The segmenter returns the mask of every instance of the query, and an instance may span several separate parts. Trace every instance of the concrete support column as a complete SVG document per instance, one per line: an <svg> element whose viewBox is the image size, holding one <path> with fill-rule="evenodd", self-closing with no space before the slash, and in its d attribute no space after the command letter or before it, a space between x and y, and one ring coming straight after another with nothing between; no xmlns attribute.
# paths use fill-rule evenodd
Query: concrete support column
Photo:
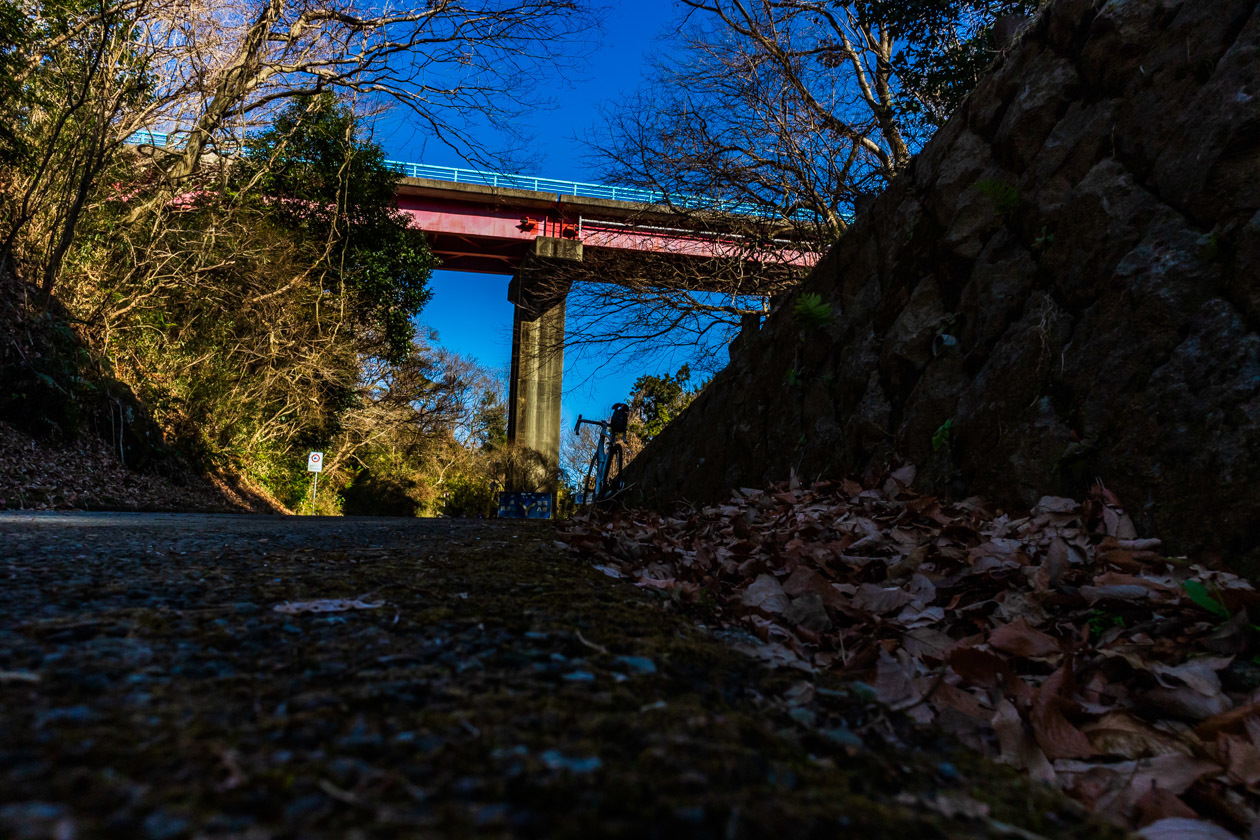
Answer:
<svg viewBox="0 0 1260 840"><path fill-rule="evenodd" d="M544 237L538 237L535 256L527 260L509 285L509 300L515 304L509 401L508 438L514 445L514 456L507 478L509 490L555 492L558 485L565 332L565 297L571 282L565 279L563 260L581 260L581 243Z"/></svg>

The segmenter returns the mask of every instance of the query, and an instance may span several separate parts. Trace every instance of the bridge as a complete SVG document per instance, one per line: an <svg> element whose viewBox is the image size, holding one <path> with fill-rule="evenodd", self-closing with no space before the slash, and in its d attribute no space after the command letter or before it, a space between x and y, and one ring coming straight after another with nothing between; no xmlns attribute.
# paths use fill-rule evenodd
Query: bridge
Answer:
<svg viewBox="0 0 1260 840"><path fill-rule="evenodd" d="M508 300L514 304L508 426L508 439L541 455L542 467L531 476L516 477L517 489L554 489L553 475L559 462L566 296L578 263L600 263L616 255L648 272L665 260L731 260L803 268L811 267L818 255L788 240L752 241L745 231L752 216L751 208L694 197L666 196L648 190L389 160L385 164L399 173L398 205L415 229L422 231L446 270L508 275ZM129 139L135 145L178 146L178 137L146 130Z"/></svg>
<svg viewBox="0 0 1260 840"><path fill-rule="evenodd" d="M669 201L643 190L390 161L389 165L399 171L398 206L423 233L446 270L509 275L508 298L514 305L508 427L509 440L539 453L547 466L531 477L517 477L518 489L552 489L547 475L559 463L565 303L576 263L596 261L615 255L639 260L648 271L653 260L736 259L807 269L818 256L788 241L750 242L742 232L749 217L697 200Z"/></svg>

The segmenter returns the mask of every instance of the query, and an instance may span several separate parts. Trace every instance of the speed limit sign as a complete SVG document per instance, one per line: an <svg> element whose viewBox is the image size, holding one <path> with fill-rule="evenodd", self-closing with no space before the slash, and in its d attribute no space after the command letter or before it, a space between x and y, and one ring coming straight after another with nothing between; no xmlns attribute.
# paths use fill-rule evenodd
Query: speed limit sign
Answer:
<svg viewBox="0 0 1260 840"><path fill-rule="evenodd" d="M323 453L311 451L308 457L307 471L314 472L322 472L323 466Z"/></svg>

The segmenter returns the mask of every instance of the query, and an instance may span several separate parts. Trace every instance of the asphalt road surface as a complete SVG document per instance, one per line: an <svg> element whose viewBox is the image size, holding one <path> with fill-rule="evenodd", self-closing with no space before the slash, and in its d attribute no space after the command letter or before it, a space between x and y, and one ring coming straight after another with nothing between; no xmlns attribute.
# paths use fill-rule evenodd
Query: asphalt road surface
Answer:
<svg viewBox="0 0 1260 840"><path fill-rule="evenodd" d="M0 838L65 838L580 837L1108 837L1064 800L898 722L848 685L791 671L768 671L727 644L706 614L606 576L554 546L554 525L536 522L205 515L0 512Z"/></svg>

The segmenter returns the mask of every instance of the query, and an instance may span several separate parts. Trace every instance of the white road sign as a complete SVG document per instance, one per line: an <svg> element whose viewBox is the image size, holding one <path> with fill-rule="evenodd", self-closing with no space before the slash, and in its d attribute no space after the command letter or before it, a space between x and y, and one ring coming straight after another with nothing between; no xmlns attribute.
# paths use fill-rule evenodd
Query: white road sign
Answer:
<svg viewBox="0 0 1260 840"><path fill-rule="evenodd" d="M307 470L313 472L322 472L323 466L323 452L310 452L308 458Z"/></svg>

